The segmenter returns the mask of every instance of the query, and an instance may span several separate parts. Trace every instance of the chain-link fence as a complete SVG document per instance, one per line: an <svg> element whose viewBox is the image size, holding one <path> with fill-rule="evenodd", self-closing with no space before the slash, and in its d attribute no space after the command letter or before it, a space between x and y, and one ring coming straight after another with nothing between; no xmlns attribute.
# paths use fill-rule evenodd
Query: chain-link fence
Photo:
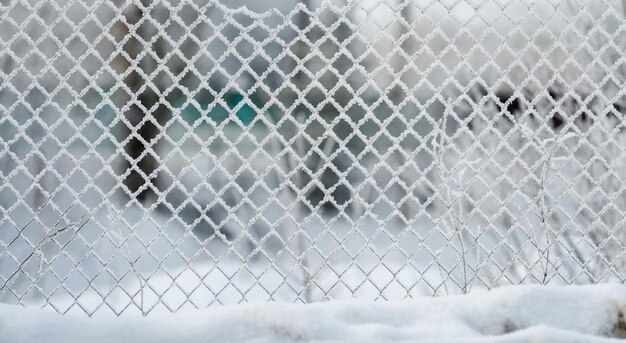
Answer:
<svg viewBox="0 0 626 343"><path fill-rule="evenodd" d="M622 0L350 1L253 1L244 6L236 1L184 0L0 0L0 298L5 303L51 307L62 313L152 313L252 301L309 302L343 298L388 299L467 292L471 289L523 283L566 284L625 280L624 242L626 238L626 134L625 130L626 10Z"/></svg>

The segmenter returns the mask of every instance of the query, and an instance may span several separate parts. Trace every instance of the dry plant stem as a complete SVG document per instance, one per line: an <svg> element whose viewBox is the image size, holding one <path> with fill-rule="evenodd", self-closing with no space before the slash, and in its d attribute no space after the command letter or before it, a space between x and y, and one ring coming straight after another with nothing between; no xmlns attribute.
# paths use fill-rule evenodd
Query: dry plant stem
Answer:
<svg viewBox="0 0 626 343"><path fill-rule="evenodd" d="M310 285L312 277L309 270L308 261L306 257L307 247L306 238L304 234L304 224L306 215L304 207L304 204L300 204L297 200L297 194L294 194L296 198L296 202L295 204L298 215L298 231L303 233L298 238L298 249L300 254L300 260L299 260L303 275L304 300L307 304L312 301L311 296ZM298 168L297 170L298 163L293 159L290 163L294 166L295 174L294 173L296 187L299 189L303 189L305 187L302 175L302 171ZM296 150L300 156L304 156L305 150L302 134L303 130L301 127L298 133L299 135L295 142L296 146ZM304 117L303 113L301 116Z"/></svg>
<svg viewBox="0 0 626 343"><path fill-rule="evenodd" d="M446 208L450 224L453 228L455 235L459 241L460 252L456 251L462 270L462 283L461 292L466 293L468 289L467 268L466 254L461 229L460 212L461 210L460 197L457 190L457 202L456 207L453 203L452 196L448 183L451 177L443 159L444 151L443 147L449 143L445 136L447 131L447 120L452 108L452 104L448 101L446 105L446 109L437 128L436 136L433 139L436 146L434 153L435 153L440 181L442 185L443 189L442 199Z"/></svg>
<svg viewBox="0 0 626 343"><path fill-rule="evenodd" d="M478 238L482 235L480 227L479 226L473 240L473 244L466 250L468 254L473 247L476 253L475 260L475 265L473 269L473 273L468 283L467 287L466 287L469 292L472 288L478 272L482 267L480 263L480 247L478 242ZM461 183L464 175L467 170L467 166L464 166L461 173L459 174L459 178L457 184L458 189L457 190L459 195L463 194L460 188ZM465 161L469 166L482 162L478 159ZM459 213L463 214L462 213L463 206L459 201ZM471 236L467 230L466 235L470 235L470 242L471 240ZM473 166L472 168L471 166L472 172L476 172ZM461 240L461 246L463 247L464 243Z"/></svg>
<svg viewBox="0 0 626 343"><path fill-rule="evenodd" d="M468 289L467 262L466 253L464 244L463 237L462 238L463 233L461 229L461 223L460 218L462 215L462 205L460 201L460 196L456 199L457 203L457 211L454 216L455 218L455 230L460 244L463 273L463 287L462 292L467 294ZM459 195L461 194L459 189L457 189L457 194Z"/></svg>
<svg viewBox="0 0 626 343"><path fill-rule="evenodd" d="M15 280L14 279L17 275L22 269L30 260L34 255L38 255L40 258L40 262L38 270L38 274L42 273L42 268L43 256L41 252L41 248L46 244L59 235L66 231L71 227L83 221L87 215L85 214L76 221L68 224L51 233L49 233L34 247L32 252L19 264L15 272L13 273L7 278L2 287L0 287L0 300L3 296L5 291L12 285ZM79 226L77 228L75 231L78 232L89 221L87 220Z"/></svg>
<svg viewBox="0 0 626 343"><path fill-rule="evenodd" d="M146 281L137 270L135 266L136 260L132 260L132 255L128 246L128 240L123 238L122 232L117 224L118 222L117 216L114 215L109 207L109 215L113 221L112 225L113 225L121 245L124 246L125 252L122 252L122 255L127 262L130 266L132 271L138 279L140 286L140 310L143 317L147 317L147 313L145 310L144 302L145 298L144 292Z"/></svg>
<svg viewBox="0 0 626 343"><path fill-rule="evenodd" d="M537 244L537 248L541 257L542 276L541 283L545 285L548 278L548 269L550 262L550 238L548 224L546 202L546 191L547 171L550 166L550 161L552 157L552 153L549 153L543 165L539 186L539 217L545 238L546 242L545 249L541 249Z"/></svg>
<svg viewBox="0 0 626 343"><path fill-rule="evenodd" d="M306 236L303 234L298 237L298 249L301 255L299 260L303 273L304 301L308 303L313 301L311 284L314 276L310 272L308 262L306 255L309 249L308 245L306 241ZM312 169L314 173L318 172L324 164L325 158L330 155L335 145L334 139L327 137L322 147L322 155ZM295 172L294 175L296 187L302 191L305 187L303 175L304 171L301 171L298 167L298 162L292 158L287 162ZM298 214L298 219L300 222L297 230L304 233L304 224L306 216L305 205L297 202L298 198L298 194L293 194L296 201L296 210ZM306 156L307 154L302 133L304 132L302 126L299 131L299 135L295 140L296 150L300 156ZM306 200L314 188L311 188L301 193L301 199ZM303 112L298 115L303 119L297 121L304 123L306 119Z"/></svg>
<svg viewBox="0 0 626 343"><path fill-rule="evenodd" d="M474 282L481 267L479 262L480 260L480 251L478 241L479 234L477 234L474 242L474 246L476 254L475 259L476 262L473 274L470 280L467 288L470 292L473 287ZM480 231L480 229L477 230Z"/></svg>
<svg viewBox="0 0 626 343"><path fill-rule="evenodd" d="M306 266L306 259L304 255L307 249L305 239L304 237L298 237L297 246L299 251L302 255L300 258L299 262L303 272L302 280L305 302L311 302L307 298L311 296L308 290L311 276L307 271ZM295 159L286 153L284 158L280 159L281 163L285 168L285 172L288 176L292 170L296 172L293 175L296 187L300 187L301 181L300 171L298 169L298 164ZM292 202L296 208L298 219L304 221L304 211L297 202L297 197L298 195L297 190L287 191L283 193L290 198L292 198ZM285 149L280 147L278 138L270 139L271 149L278 155L281 151L285 151ZM304 150L302 143L298 141L301 139L297 138L294 143L296 144L296 151L301 151L300 147ZM282 184L278 174L274 173L277 184ZM300 223L296 231L299 232L303 231L302 223L301 225ZM275 118L275 124L278 124L279 120ZM283 188L278 192L281 192Z"/></svg>
<svg viewBox="0 0 626 343"><path fill-rule="evenodd" d="M445 181L447 196L449 201L456 202L456 208L451 214L454 222L454 230L459 241L461 251L460 252L460 256L463 272L463 281L462 293L466 293L468 284L467 273L467 268L466 253L463 240L461 227L462 205L460 199L461 197L458 183L457 181L456 201L452 200L452 193L449 186L447 184L447 180L452 178L451 177L450 173L443 163L443 154L439 154L442 163L441 165L446 171L446 183ZM450 144L448 140L445 136L447 131L447 120L452 110L452 104L448 101L443 120L443 131L441 137L442 148L444 140L445 138L447 144ZM448 204L448 210L453 209L452 204Z"/></svg>
<svg viewBox="0 0 626 343"><path fill-rule="evenodd" d="M569 135L564 135L566 136L557 137L554 141L549 151L543 166L540 181L539 198L540 214L540 218L544 231L546 243L545 249L543 250L538 246L540 253L543 257L544 262L542 262L543 271L542 284L546 284L548 280L548 276L550 261L550 248L553 244L550 237L550 229L548 223L549 210L546 203L547 196L546 187L548 180L548 172L551 167L551 161L559 146L559 141L564 141L575 136ZM545 146L543 143L541 146Z"/></svg>
<svg viewBox="0 0 626 343"><path fill-rule="evenodd" d="M438 257L440 256L440 253L437 253L435 260L436 265L437 263L439 273L442 280L442 284L446 293L444 294L446 295L450 295L450 293L446 282L447 278L444 279L443 272L443 266L442 266Z"/></svg>
<svg viewBox="0 0 626 343"><path fill-rule="evenodd" d="M438 129L435 133L432 139L433 149L433 153L436 157L433 162L436 164L436 168L438 172L440 180L443 184L443 176L441 170L442 161L441 156L441 151L440 142L438 142L439 137L438 137L441 133L441 121L436 128ZM438 251L435 257L435 261L438 267L439 272L442 280L442 283L446 292L446 296L450 294L446 282L447 278L444 278L442 269L444 269L438 257L440 256L440 251ZM447 273L448 277L451 274ZM444 199L444 205L446 202Z"/></svg>
<svg viewBox="0 0 626 343"><path fill-rule="evenodd" d="M297 190L295 190L296 194L294 193L296 210L298 215L298 231L303 233L298 239L297 243L299 252L301 254L299 262L302 269L303 277L304 302L311 302L310 285L312 276L308 270L308 262L306 258L307 245L303 227L306 214L303 208L304 204L299 204ZM300 13L294 18L295 24L299 29L303 29L307 27L311 21L308 11L310 7L309 0L302 0ZM300 40L294 46L294 51L296 58L294 66L294 71L304 66L309 53L305 44ZM295 171L294 175L295 179L296 188L301 189L304 187L300 169L296 169L299 164L293 158L287 161L291 166L291 170ZM298 136L295 141L297 153L304 157L304 144L302 134L304 132L302 125L297 132ZM305 89L307 85L303 73L296 73L293 77L293 83L300 89ZM301 125L300 116L303 122L307 122L303 111L295 113L296 121Z"/></svg>
<svg viewBox="0 0 626 343"><path fill-rule="evenodd" d="M543 176L542 176L540 184L540 219L544 231L545 239L545 249L541 249L539 245L538 246L539 253L542 257L541 261L542 269L542 284L546 284L547 279L549 262L550 256L549 257L550 249L550 240L548 232L547 221L545 211L545 203L544 199L545 195L545 190L544 186L545 184L545 180Z"/></svg>

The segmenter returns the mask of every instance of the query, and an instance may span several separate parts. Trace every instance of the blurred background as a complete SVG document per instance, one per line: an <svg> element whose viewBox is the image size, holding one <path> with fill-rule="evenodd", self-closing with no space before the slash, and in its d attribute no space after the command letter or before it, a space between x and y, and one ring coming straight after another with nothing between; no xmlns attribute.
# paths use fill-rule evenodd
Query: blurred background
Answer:
<svg viewBox="0 0 626 343"><path fill-rule="evenodd" d="M348 1L132 1L0 0L0 300L7 303L51 307L60 313L146 314L252 301L310 302L352 297L376 300L459 293L511 283L573 284L624 280L626 177L625 129L626 11L622 0Z"/></svg>

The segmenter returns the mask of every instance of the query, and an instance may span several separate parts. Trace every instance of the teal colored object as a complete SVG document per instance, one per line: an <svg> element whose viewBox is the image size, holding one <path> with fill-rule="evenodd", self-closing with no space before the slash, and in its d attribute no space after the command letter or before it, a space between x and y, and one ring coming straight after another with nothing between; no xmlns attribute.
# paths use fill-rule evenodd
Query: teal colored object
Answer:
<svg viewBox="0 0 626 343"><path fill-rule="evenodd" d="M256 113L252 107L248 103L244 103L238 110L236 114L239 119L246 125L250 124L256 115ZM239 106L244 99L243 95L239 93L231 93L230 96L226 93L226 101L229 107L229 108L233 109Z"/></svg>
<svg viewBox="0 0 626 343"><path fill-rule="evenodd" d="M204 102L200 104L203 111L210 108L208 115L211 119L217 123L220 123L228 119L229 119L231 111L238 107L236 115L244 125L249 125L253 120L256 115L255 111L248 103L240 104L244 100L244 96L239 93L227 93L223 96L227 106L226 109L222 104L211 101ZM181 114L185 120L190 123L194 122L202 116L202 111L194 106L192 104L188 104L181 112Z"/></svg>

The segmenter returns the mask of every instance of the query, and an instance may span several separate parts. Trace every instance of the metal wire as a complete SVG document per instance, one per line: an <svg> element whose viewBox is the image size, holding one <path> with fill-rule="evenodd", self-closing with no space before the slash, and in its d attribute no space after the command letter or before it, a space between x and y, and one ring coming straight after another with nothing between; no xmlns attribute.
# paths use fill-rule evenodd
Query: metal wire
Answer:
<svg viewBox="0 0 626 343"><path fill-rule="evenodd" d="M375 300L458 293L508 284L571 284L623 281L626 196L625 111L626 25L623 1L529 1L330 1L275 4L260 2L241 8L228 1L176 0L150 1L21 0L0 2L0 299L6 303L53 308L60 313L137 313L141 315L252 301L310 302L353 297Z"/></svg>

